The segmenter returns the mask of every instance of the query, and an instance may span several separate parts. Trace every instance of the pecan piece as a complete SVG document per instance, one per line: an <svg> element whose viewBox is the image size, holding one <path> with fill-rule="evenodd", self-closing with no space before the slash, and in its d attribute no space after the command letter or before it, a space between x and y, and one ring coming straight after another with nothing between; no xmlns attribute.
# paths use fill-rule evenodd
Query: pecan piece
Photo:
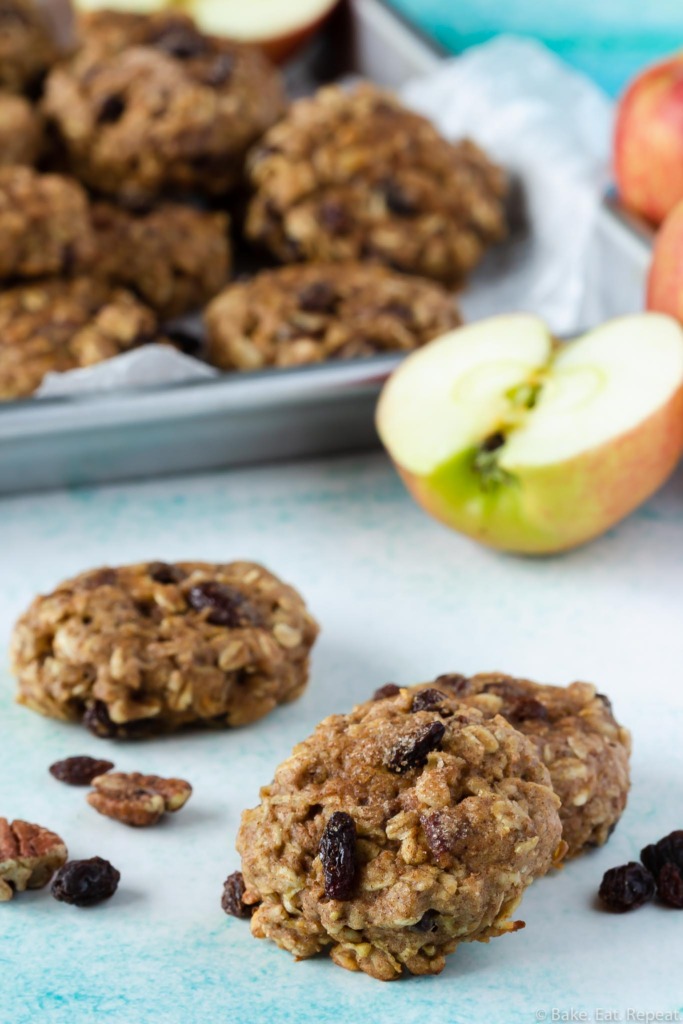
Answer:
<svg viewBox="0 0 683 1024"><path fill-rule="evenodd" d="M193 791L191 785L182 779L164 779L158 776L134 773L110 773L93 779L93 789L87 796L88 803L100 813L130 826L143 827L156 824L165 812L175 812L184 806Z"/></svg>
<svg viewBox="0 0 683 1024"><path fill-rule="evenodd" d="M15 891L42 888L48 883L54 873L67 861L67 849L63 841L59 836L42 826L19 820L10 823L6 818L0 818L0 903L11 900Z"/></svg>

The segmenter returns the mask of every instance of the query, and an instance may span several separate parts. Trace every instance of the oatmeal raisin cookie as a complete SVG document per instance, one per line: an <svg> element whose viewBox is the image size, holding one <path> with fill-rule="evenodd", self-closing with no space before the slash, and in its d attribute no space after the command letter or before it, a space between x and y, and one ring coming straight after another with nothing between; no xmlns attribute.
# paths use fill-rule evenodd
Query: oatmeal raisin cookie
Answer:
<svg viewBox="0 0 683 1024"><path fill-rule="evenodd" d="M69 281L55 279L17 286L0 293L0 401L27 396L36 391L47 372L61 372L94 364L156 339L158 327L156 315L127 291L111 287L87 278L79 277Z"/></svg>
<svg viewBox="0 0 683 1024"><path fill-rule="evenodd" d="M31 709L56 718L84 722L97 736L126 738L174 730L187 725L239 726L253 721L299 696L307 683L309 654L318 630L299 593L264 568L248 561L217 565L199 562L151 563L88 571L60 585L53 593L37 598L16 625L12 642L12 663L19 682L18 701Z"/></svg>
<svg viewBox="0 0 683 1024"><path fill-rule="evenodd" d="M77 182L57 174L42 174L29 167L0 167L0 278L7 279L69 274L76 270L85 268L94 255L93 241L87 194Z"/></svg>
<svg viewBox="0 0 683 1024"><path fill-rule="evenodd" d="M222 38L203 35L185 15L165 12L149 16L103 12L85 23L84 45L71 61L54 69L47 79L43 111L59 137L74 173L93 189L134 202L146 201L165 192L225 194L241 180L246 149L280 116L285 103L279 76L259 52ZM117 31L105 28L113 23Z"/></svg>
<svg viewBox="0 0 683 1024"><path fill-rule="evenodd" d="M372 86L364 85L349 93L338 87L326 87L315 96L295 102L287 116L271 129L249 155L248 172L253 192L245 229L251 240L264 246L283 262L371 259L401 270L456 284L473 268L489 245L502 239L506 232L503 202L505 184L503 175L470 140L452 144L441 137L427 120L403 107L394 97Z"/></svg>
<svg viewBox="0 0 683 1024"><path fill-rule="evenodd" d="M226 214L205 212L181 204L163 203L148 212L135 214L113 204L101 202L93 204L92 219L95 233L97 253L95 273L106 280L130 288L163 317L172 317L200 308L227 283L231 262L228 218Z"/></svg>
<svg viewBox="0 0 683 1024"><path fill-rule="evenodd" d="M482 673L469 678L458 675L447 675L417 689L437 690L449 695L455 693L463 703L475 707L487 716L501 715L533 742L549 771L554 789L561 801L560 815L570 856L575 856L588 847L600 846L606 842L625 809L630 783L629 777L630 733L615 720L610 701L590 684L577 681L565 687L540 684L496 673Z"/></svg>
<svg viewBox="0 0 683 1024"><path fill-rule="evenodd" d="M402 689L390 698L359 704L350 714L327 717L276 771L274 781L262 789L260 806L243 813L237 844L242 860L244 908L255 907L250 923L255 937L268 937L300 959L328 950L337 965L385 980L395 979L405 969L414 974L436 974L444 968L445 958L459 943L506 934L523 925L510 919L527 886L563 855L558 800L533 744L499 716L489 719L448 695L434 708L415 709L411 691Z"/></svg>
<svg viewBox="0 0 683 1024"><path fill-rule="evenodd" d="M285 366L334 359L364 356L390 351L410 351L458 325L460 317L452 296L436 283L399 274L377 265L341 264L294 266L262 272L250 280L231 284L210 304L205 315L209 361L224 369L257 369L266 365Z"/></svg>
<svg viewBox="0 0 683 1024"><path fill-rule="evenodd" d="M13 92L23 92L35 89L46 71L59 57L59 51L50 27L41 10L41 5L35 0L0 0L0 87Z"/></svg>
<svg viewBox="0 0 683 1024"><path fill-rule="evenodd" d="M41 153L43 142L43 126L42 119L36 108L24 97L7 92L0 92L0 167L20 165L34 165Z"/></svg>

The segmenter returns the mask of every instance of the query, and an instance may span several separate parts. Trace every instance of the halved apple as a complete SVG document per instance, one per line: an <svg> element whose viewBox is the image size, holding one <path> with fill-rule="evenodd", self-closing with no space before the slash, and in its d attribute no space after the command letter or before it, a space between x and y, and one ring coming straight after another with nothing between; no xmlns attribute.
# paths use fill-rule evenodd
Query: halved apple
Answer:
<svg viewBox="0 0 683 1024"><path fill-rule="evenodd" d="M126 11L153 13L167 8L191 15L203 31L260 46L276 64L284 61L309 39L337 5L338 0L75 0L76 6L84 11L104 7Z"/></svg>
<svg viewBox="0 0 683 1024"><path fill-rule="evenodd" d="M558 344L543 321L527 313L495 317L452 331L409 356L385 384L377 409L377 426L382 441L411 493L426 511L453 528L491 546L518 553L551 553L574 547L604 532L650 496L667 479L683 453L683 330L671 317L647 312L613 320L570 343Z"/></svg>

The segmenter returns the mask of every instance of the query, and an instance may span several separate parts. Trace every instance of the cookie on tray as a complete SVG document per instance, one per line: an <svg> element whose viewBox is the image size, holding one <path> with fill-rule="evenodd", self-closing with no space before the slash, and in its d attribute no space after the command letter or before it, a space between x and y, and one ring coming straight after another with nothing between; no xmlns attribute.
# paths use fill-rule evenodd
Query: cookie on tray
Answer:
<svg viewBox="0 0 683 1024"><path fill-rule="evenodd" d="M561 801L560 815L563 826L563 838L568 845L570 857L588 848L602 845L607 841L625 809L630 784L629 763L631 744L629 732L616 721L610 701L591 684L579 682L563 687L541 684L496 673L482 673L469 678L458 675L446 675L415 690L419 703L429 699L438 707L439 694L452 695L488 716L501 715L533 742L549 770L553 786Z"/></svg>
<svg viewBox="0 0 683 1024"><path fill-rule="evenodd" d="M284 107L284 95L278 74L260 52L222 38L202 34L189 17L166 12L150 16L102 13L85 20L84 45L71 61L59 66L48 76L43 107L47 118L62 144L72 171L92 189L133 202L145 201L164 193L205 193L223 195L241 181L246 150L280 116ZM101 27L114 19L117 32L106 32Z"/></svg>
<svg viewBox="0 0 683 1024"><path fill-rule="evenodd" d="M41 116L33 105L24 97L7 92L0 92L0 167L19 165L34 165L41 153L43 145L43 125Z"/></svg>
<svg viewBox="0 0 683 1024"><path fill-rule="evenodd" d="M422 275L455 285L479 262L487 247L506 235L504 174L470 140L452 144L444 139L427 120L403 107L394 97L369 84L349 92L333 85L293 104L288 115L269 131L248 157L248 172L253 194L246 222L247 236L285 262L371 259L405 272Z"/></svg>
<svg viewBox="0 0 683 1024"><path fill-rule="evenodd" d="M97 276L129 288L134 291L163 317L173 317L202 307L225 285L229 277L231 262L229 235L229 219L225 213L206 212L181 204L163 203L147 212L135 213L106 202L97 202L91 207L97 254L95 269Z"/></svg>
<svg viewBox="0 0 683 1024"><path fill-rule="evenodd" d="M55 718L83 722L96 736L125 738L170 731L189 725L239 726L263 717L278 705L298 698L307 683L309 654L319 629L298 592L261 566L246 561L219 565L192 561L173 564L153 563L91 570L61 584L53 593L37 598L16 625L11 646L12 665L19 682L18 701L36 711Z"/></svg>
<svg viewBox="0 0 683 1024"><path fill-rule="evenodd" d="M446 696L437 708L415 709L411 692L403 689L390 699L365 702L348 714L327 717L276 771L274 781L262 789L260 805L243 813L237 844L242 860L243 908L254 908L250 926L255 937L268 938L301 959L327 950L338 965L389 981L403 972L434 975L444 969L445 957L462 941L485 940L523 927L511 918L527 886L560 859L564 851L556 796L533 743L499 716L488 720L476 709L463 707L456 697Z"/></svg>
<svg viewBox="0 0 683 1024"><path fill-rule="evenodd" d="M37 389L48 372L61 372L94 364L156 339L158 332L157 316L130 293L87 278L78 277L71 280L54 279L16 286L0 293L0 401L28 396Z"/></svg>
<svg viewBox="0 0 683 1024"><path fill-rule="evenodd" d="M208 306L205 315L209 361L223 369L257 369L264 366L288 366L325 360L366 356L384 352L412 350L460 324L461 320L453 297L438 284L420 278L401 275L380 266L352 263L294 266L261 272L249 281L232 283Z"/></svg>
<svg viewBox="0 0 683 1024"><path fill-rule="evenodd" d="M93 238L90 220L88 197L82 187L74 180L57 174L42 174L29 167L0 167L0 279L28 278L66 274L85 268L94 256Z"/></svg>
<svg viewBox="0 0 683 1024"><path fill-rule="evenodd" d="M37 0L0 0L0 88L15 92L32 91L38 87L45 72L59 58L59 52L50 26Z"/></svg>

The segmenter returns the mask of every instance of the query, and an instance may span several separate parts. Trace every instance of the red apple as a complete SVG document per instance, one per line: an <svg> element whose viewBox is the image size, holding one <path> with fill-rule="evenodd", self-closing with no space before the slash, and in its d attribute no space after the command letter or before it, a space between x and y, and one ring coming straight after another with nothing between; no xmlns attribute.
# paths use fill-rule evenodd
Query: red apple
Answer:
<svg viewBox="0 0 683 1024"><path fill-rule="evenodd" d="M633 81L619 103L614 138L614 170L619 193L625 205L634 212L656 224L660 223L683 196L683 53L649 68Z"/></svg>
<svg viewBox="0 0 683 1024"><path fill-rule="evenodd" d="M491 546L518 553L541 554L572 548L606 531L644 501L665 481L683 454L683 328L670 317L648 313L616 319L570 343L557 345L545 324L533 315L519 314L491 318L450 332L409 356L385 384L376 413L379 434L406 485L423 509L453 528Z"/></svg>
<svg viewBox="0 0 683 1024"><path fill-rule="evenodd" d="M671 212L665 220L656 236L647 284L646 305L649 310L668 314L683 322L683 200Z"/></svg>

